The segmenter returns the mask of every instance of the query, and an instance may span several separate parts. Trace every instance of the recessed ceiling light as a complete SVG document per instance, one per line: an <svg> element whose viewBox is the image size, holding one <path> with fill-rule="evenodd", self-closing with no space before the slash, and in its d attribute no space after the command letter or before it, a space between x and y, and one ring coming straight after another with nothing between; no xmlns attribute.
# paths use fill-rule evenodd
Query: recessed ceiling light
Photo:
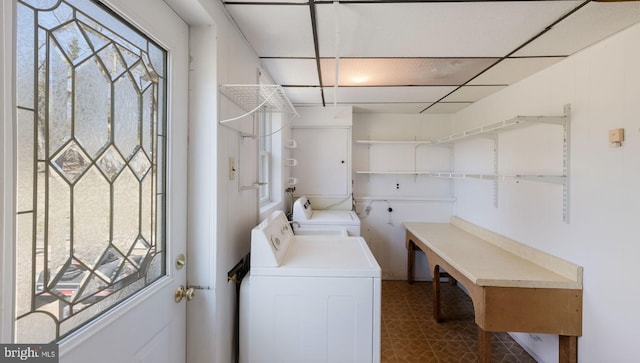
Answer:
<svg viewBox="0 0 640 363"><path fill-rule="evenodd" d="M369 77L365 76L356 76L351 78L354 83L363 83L369 80Z"/></svg>
<svg viewBox="0 0 640 363"><path fill-rule="evenodd" d="M497 61L499 58L340 58L339 63L339 86L403 86L407 85L418 86L438 86L459 85L463 84ZM335 74L336 64L334 59L325 58L321 60L322 74L322 85L332 87L335 83Z"/></svg>

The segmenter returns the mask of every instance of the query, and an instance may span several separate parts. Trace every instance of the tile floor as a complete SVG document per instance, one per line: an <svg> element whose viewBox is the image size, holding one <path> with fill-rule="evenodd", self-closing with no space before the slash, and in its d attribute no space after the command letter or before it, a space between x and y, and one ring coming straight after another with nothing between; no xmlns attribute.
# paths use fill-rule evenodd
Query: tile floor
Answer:
<svg viewBox="0 0 640 363"><path fill-rule="evenodd" d="M470 298L457 287L445 283L441 283L441 306L444 322L436 323L432 317L432 287L430 282L417 282L411 285L404 281L382 281L382 320L381 343L381 363L434 363L477 362L477 328L475 324L473 306ZM535 363L536 361L509 336L505 333L493 333L492 346L492 362Z"/></svg>

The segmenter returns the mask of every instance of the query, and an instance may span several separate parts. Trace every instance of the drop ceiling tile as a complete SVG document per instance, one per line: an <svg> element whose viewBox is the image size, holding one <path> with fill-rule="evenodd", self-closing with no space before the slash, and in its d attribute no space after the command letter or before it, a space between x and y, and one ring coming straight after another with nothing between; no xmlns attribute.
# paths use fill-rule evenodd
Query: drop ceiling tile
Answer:
<svg viewBox="0 0 640 363"><path fill-rule="evenodd" d="M227 4L226 7L232 17L259 57L315 57L313 38L308 5L241 5Z"/></svg>
<svg viewBox="0 0 640 363"><path fill-rule="evenodd" d="M609 36L616 32L640 21L640 2L632 1L628 2L591 2L555 26L549 31L514 54L514 56L528 56L569 55Z"/></svg>
<svg viewBox="0 0 640 363"><path fill-rule="evenodd" d="M283 87L285 93L291 102L291 103L295 105L306 104L322 104L322 100L321 89L318 87Z"/></svg>
<svg viewBox="0 0 640 363"><path fill-rule="evenodd" d="M446 2L405 3L353 3L336 5L332 4L317 4L319 49L321 57L380 57L384 56L399 57L503 57L531 38L559 18L581 3L581 1L514 1ZM335 18L339 19L337 26Z"/></svg>
<svg viewBox="0 0 640 363"><path fill-rule="evenodd" d="M441 101L446 102L473 102L477 101L481 99L506 87L507 86L464 86L457 90L453 93Z"/></svg>
<svg viewBox="0 0 640 363"><path fill-rule="evenodd" d="M463 109L472 104L473 103L467 103L463 102L457 103L446 103L440 102L430 107L422 113L427 114L445 114L454 113L459 111Z"/></svg>
<svg viewBox="0 0 640 363"><path fill-rule="evenodd" d="M337 99L338 103L378 103L417 102L426 103L435 102L456 88L447 86L443 87L421 87L417 86L415 87L339 87L337 93ZM335 91L333 87L324 87L325 99L327 103L333 103Z"/></svg>
<svg viewBox="0 0 640 363"><path fill-rule="evenodd" d="M463 84L497 61L497 58L339 58L339 85L344 86L403 86L407 85L416 86L429 85L438 86ZM320 60L324 87L335 85L335 58L325 58Z"/></svg>
<svg viewBox="0 0 640 363"><path fill-rule="evenodd" d="M471 81L468 85L507 85L512 84L533 74L563 59L563 57L537 57L533 58L509 58L502 61Z"/></svg>
<svg viewBox="0 0 640 363"><path fill-rule="evenodd" d="M373 113L418 114L418 113L431 105L431 103L364 103L362 104L358 103L356 104L352 104L354 113Z"/></svg>
<svg viewBox="0 0 640 363"><path fill-rule="evenodd" d="M281 85L296 85L319 86L319 82L316 61L315 59L269 58L260 60L268 72L272 77L275 83Z"/></svg>

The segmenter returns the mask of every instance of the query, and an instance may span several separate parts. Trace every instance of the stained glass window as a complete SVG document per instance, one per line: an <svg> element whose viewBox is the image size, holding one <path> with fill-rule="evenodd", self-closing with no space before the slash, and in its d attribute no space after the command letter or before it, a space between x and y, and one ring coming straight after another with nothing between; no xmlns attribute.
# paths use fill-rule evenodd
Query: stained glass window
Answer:
<svg viewBox="0 0 640 363"><path fill-rule="evenodd" d="M98 2L86 0L19 0L17 6L17 161L16 338L17 343L44 343L57 341L165 275L165 245L164 238L166 114L166 52L154 42Z"/></svg>

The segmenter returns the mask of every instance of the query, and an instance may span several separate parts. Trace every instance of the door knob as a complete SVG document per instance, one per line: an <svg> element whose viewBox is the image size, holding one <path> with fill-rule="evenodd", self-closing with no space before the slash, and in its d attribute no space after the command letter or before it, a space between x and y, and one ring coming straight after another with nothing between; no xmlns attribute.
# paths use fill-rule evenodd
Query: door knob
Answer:
<svg viewBox="0 0 640 363"><path fill-rule="evenodd" d="M177 303L181 302L183 298L186 299L187 302L192 300L195 296L195 292L194 288L185 288L184 285L180 285L177 289L174 295L175 301Z"/></svg>

